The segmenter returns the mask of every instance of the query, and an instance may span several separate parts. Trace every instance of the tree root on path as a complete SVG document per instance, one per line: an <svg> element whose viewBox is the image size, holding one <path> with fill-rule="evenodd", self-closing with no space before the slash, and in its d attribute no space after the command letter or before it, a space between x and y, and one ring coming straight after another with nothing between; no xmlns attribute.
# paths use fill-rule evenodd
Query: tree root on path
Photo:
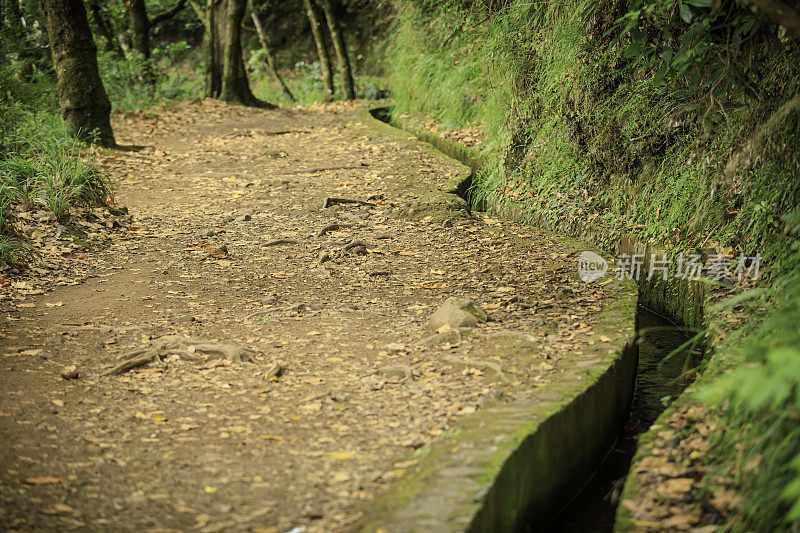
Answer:
<svg viewBox="0 0 800 533"><path fill-rule="evenodd" d="M492 369L503 382L510 382L510 380L504 373L500 365L491 361L475 359L465 359L449 356L451 357L444 357L444 359L452 363L462 364L463 365L480 369L487 368Z"/></svg>
<svg viewBox="0 0 800 533"><path fill-rule="evenodd" d="M59 324L48 329L47 332L52 334L55 333L64 333L70 330L89 331L97 331L103 333L112 333L121 334L136 331L143 335L148 334L144 331L152 329L144 326L124 326L120 327L114 326L84 324L68 324Z"/></svg>
<svg viewBox="0 0 800 533"><path fill-rule="evenodd" d="M291 171L285 171L281 173L285 175L304 174L312 174L322 172L337 170L351 170L367 168L367 165L362 164L358 166L346 166L324 167L317 167L302 169Z"/></svg>
<svg viewBox="0 0 800 533"><path fill-rule="evenodd" d="M122 361L102 374L104 376L121 374L138 367L143 366L151 362L162 362L167 356L176 355L183 359L197 362L201 356L222 358L233 362L252 361L259 353L250 349L229 344L215 343L177 335L166 335L153 340L152 346L137 348L125 352L118 357Z"/></svg>
<svg viewBox="0 0 800 533"><path fill-rule="evenodd" d="M337 231L343 229L349 228L354 226L353 224L349 224L331 223L318 231L316 235L317 237L321 237L330 232Z"/></svg>
<svg viewBox="0 0 800 533"><path fill-rule="evenodd" d="M262 245L266 247L279 245L286 244L299 244L299 241L291 239L287 239L281 238L283 239L278 239L267 242Z"/></svg>
<svg viewBox="0 0 800 533"><path fill-rule="evenodd" d="M354 204L374 207L376 204L359 200L352 199L340 198L329 197L324 200L323 204L323 208L327 208L331 207L335 205L344 204Z"/></svg>

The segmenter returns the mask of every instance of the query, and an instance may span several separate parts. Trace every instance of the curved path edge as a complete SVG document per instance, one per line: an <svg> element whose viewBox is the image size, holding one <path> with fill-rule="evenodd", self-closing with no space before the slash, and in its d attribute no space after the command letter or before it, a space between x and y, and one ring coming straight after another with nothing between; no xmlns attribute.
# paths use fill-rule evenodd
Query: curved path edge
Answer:
<svg viewBox="0 0 800 533"><path fill-rule="evenodd" d="M601 314L595 330L612 338L611 345L600 343L557 382L538 387L533 399L509 403L497 402L464 419L460 426L412 455L418 462L414 472L401 478L366 505L364 519L353 529L359 531L517 531L529 527L535 531L546 526L592 476L595 468L612 448L628 411L634 390L638 353L635 341L636 289L634 283L615 281L615 298ZM358 115L358 121L379 135L408 138L408 133L377 120L366 109ZM593 249L590 245L574 240L576 248Z"/></svg>

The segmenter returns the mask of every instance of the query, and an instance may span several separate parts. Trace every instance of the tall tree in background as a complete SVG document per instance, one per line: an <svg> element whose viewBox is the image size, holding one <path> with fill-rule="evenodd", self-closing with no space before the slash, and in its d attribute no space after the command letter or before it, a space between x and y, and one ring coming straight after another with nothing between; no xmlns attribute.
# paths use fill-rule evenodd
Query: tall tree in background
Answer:
<svg viewBox="0 0 800 533"><path fill-rule="evenodd" d="M108 146L116 145L110 122L111 104L100 78L97 61L97 51L91 34L86 11L82 0L42 0L42 5L45 15L53 61L57 75L57 93L62 115L70 134L82 140Z"/></svg>
<svg viewBox="0 0 800 533"><path fill-rule="evenodd" d="M257 107L274 108L274 105L257 99L251 92L242 56L241 28L245 13L247 0L206 0L204 6L196 0L192 0L192 5L204 26L204 53L206 65L206 96L220 99L227 102Z"/></svg>
<svg viewBox="0 0 800 533"><path fill-rule="evenodd" d="M20 64L17 73L21 79L30 79L33 73L33 67L36 57L32 50L33 44L29 34L29 21L26 21L20 5L19 0L0 0L3 3L4 19L7 23L6 31L9 42L5 43L6 47L12 48L16 51Z"/></svg>
<svg viewBox="0 0 800 533"><path fill-rule="evenodd" d="M304 4L316 45L322 72L324 88L325 92L324 101L328 102L334 99L334 89L330 61L330 55L323 31L319 21L319 17L315 7L311 0L303 0Z"/></svg>
<svg viewBox="0 0 800 533"><path fill-rule="evenodd" d="M355 99L355 92L351 66L347 50L342 31L331 0L322 0L322 4L327 23L336 54L340 74L344 87L345 99L350 100Z"/></svg>
<svg viewBox="0 0 800 533"><path fill-rule="evenodd" d="M103 12L99 0L88 0L88 7L98 31L103 40L105 50L112 53L118 58L123 58L124 54L120 44L108 19Z"/></svg>
<svg viewBox="0 0 800 533"><path fill-rule="evenodd" d="M172 18L180 12L186 5L186 0L180 0L171 8L151 18L148 14L145 0L129 0L128 5L131 34L131 42L133 49L140 53L146 59L151 58L151 32L157 25Z"/></svg>
<svg viewBox="0 0 800 533"><path fill-rule="evenodd" d="M258 17L255 12L251 12L251 16L265 57L265 62L273 77L281 86L284 93L292 103L296 102L295 98L279 73L277 68L275 56L267 35L262 26Z"/></svg>

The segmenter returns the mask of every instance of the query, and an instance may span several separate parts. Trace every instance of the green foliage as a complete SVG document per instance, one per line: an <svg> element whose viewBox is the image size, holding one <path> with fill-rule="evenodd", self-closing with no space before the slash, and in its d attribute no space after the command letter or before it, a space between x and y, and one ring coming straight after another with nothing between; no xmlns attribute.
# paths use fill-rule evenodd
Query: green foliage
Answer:
<svg viewBox="0 0 800 533"><path fill-rule="evenodd" d="M91 163L77 154L79 148L74 140L70 143L52 139L45 143L31 148L33 155L29 156L13 155L0 161L0 195L7 205L13 205L21 203L38 204L51 210L58 219L64 220L71 208L88 208L105 205L112 197L109 182Z"/></svg>
<svg viewBox="0 0 800 533"><path fill-rule="evenodd" d="M325 96L320 64L318 61L307 63L303 61L296 63L293 70L284 70L280 74L295 98L297 102L291 102L275 79L274 80L264 64L264 53L262 49L252 51L248 61L248 65L252 73L251 81L256 96L260 99L289 106L294 105L309 105L323 101ZM387 92L387 83L385 79L373 76L357 76L354 79L357 97L372 99L381 99ZM342 83L339 73L334 72L334 86L341 89Z"/></svg>
<svg viewBox="0 0 800 533"><path fill-rule="evenodd" d="M6 235L0 234L0 262L15 266L29 263L36 259L36 254L32 247L20 240Z"/></svg>
<svg viewBox="0 0 800 533"><path fill-rule="evenodd" d="M740 530L782 530L791 505L790 521L800 518L800 459L793 459L799 450L800 362L800 283L796 205L800 204L800 112L791 103L800 90L800 48L785 39L778 27L734 1L724 1L716 11L706 1L637 0L598 28L600 16L614 9L616 2L579 0L537 2L511 1L489 4L418 0L396 0L398 20L389 49L396 113L434 119L447 129L481 124L486 137L482 152L487 163L476 181L481 195L500 211L508 208L553 229L589 230L609 250L622 234L671 250L731 247L735 252L768 257L763 289L729 303L732 313L753 313L753 319L729 333L708 370L709 379L743 363L715 389L732 405L723 420L742 431L730 431L717 448L722 469L737 468L748 502L732 528ZM757 470L744 472L748 459L760 461ZM748 450L744 460L731 464L739 449Z"/></svg>
<svg viewBox="0 0 800 533"><path fill-rule="evenodd" d="M200 60L185 41L166 43L153 49L151 59L146 60L137 53L127 51L125 59L120 59L110 52L103 52L98 55L98 61L103 82L116 111L140 111L164 100L188 98L201 98L203 94L203 80L195 63ZM153 83L144 75L147 71L153 74Z"/></svg>
<svg viewBox="0 0 800 533"><path fill-rule="evenodd" d="M677 4L672 0L637 0L631 4L628 12L619 22L624 25L618 38L628 37L629 41L621 53L624 58L636 58L654 68L653 85L666 87L668 79L679 79L688 90L695 91L703 86L717 99L724 101L734 87L752 91L758 80L760 58L753 56L750 49L744 45L765 27L765 21L746 8L743 2L728 0L712 9L713 0L689 0Z"/></svg>
<svg viewBox="0 0 800 533"><path fill-rule="evenodd" d="M17 212L37 207L49 209L64 223L72 208L87 208L106 205L112 197L110 182L80 152L80 145L67 136L52 95L54 88L46 73L21 80L14 72L13 66L0 67L0 260L8 264L23 264L35 258L32 248L14 234L14 218Z"/></svg>
<svg viewBox="0 0 800 533"><path fill-rule="evenodd" d="M787 239L770 250L771 264L778 270L769 288L732 298L715 308L714 313L729 312L746 304L746 311L753 315L750 322L718 346L717 352L726 355L725 362L737 361L735 368L720 371L721 376L700 392L698 398L714 405L725 399L729 402L727 418L740 424L740 430L726 437L719 447L719 453L727 455L731 450L745 445L748 460L760 457L763 463L758 472L742 472L743 484L750 497L746 505L748 518L739 530L758 529L757 524L781 522L784 518L789 521L800 521L800 435L796 421L800 411L800 331L800 271L796 268L800 261L800 208L786 215ZM784 487L780 498L776 498L775 487Z"/></svg>

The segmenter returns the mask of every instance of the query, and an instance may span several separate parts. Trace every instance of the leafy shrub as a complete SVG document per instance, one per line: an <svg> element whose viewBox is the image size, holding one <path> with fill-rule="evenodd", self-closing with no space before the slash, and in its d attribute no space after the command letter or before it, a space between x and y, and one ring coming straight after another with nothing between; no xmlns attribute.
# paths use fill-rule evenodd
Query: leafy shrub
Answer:
<svg viewBox="0 0 800 533"><path fill-rule="evenodd" d="M195 60L190 47L184 40L176 43L168 43L153 49L151 58L147 60L137 53L129 51L124 59L119 58L110 52L103 52L97 56L104 85L116 110L125 111L141 110L152 106L165 99L196 98L203 96L203 80L198 71L192 64Z"/></svg>

